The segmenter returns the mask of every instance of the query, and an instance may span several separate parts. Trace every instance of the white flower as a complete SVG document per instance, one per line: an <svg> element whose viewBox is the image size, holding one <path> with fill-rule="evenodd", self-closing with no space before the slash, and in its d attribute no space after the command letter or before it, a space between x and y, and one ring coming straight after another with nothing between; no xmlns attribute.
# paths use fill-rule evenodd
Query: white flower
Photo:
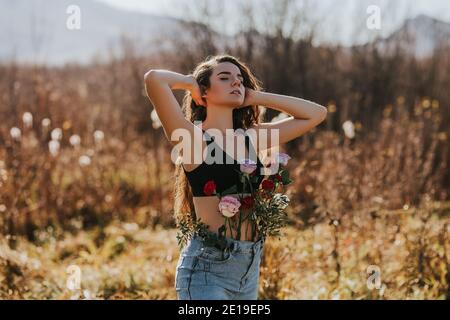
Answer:
<svg viewBox="0 0 450 320"><path fill-rule="evenodd" d="M32 127L33 121L33 117L31 113L29 112L25 112L22 117L23 122L25 127L29 128Z"/></svg>
<svg viewBox="0 0 450 320"><path fill-rule="evenodd" d="M354 124L350 121L348 120L344 122L342 126L345 134L349 139L353 139L355 137Z"/></svg>
<svg viewBox="0 0 450 320"><path fill-rule="evenodd" d="M41 123L43 127L46 127L50 126L51 122L52 121L48 118L44 118Z"/></svg>
<svg viewBox="0 0 450 320"><path fill-rule="evenodd" d="M60 128L56 128L52 130L51 135L51 139L54 140L61 140L62 136L62 130Z"/></svg>
<svg viewBox="0 0 450 320"><path fill-rule="evenodd" d="M13 139L19 141L21 138L21 131L20 129L16 127L12 127L10 130L10 134Z"/></svg>
<svg viewBox="0 0 450 320"><path fill-rule="evenodd" d="M76 134L75 134L71 136L69 140L70 144L75 147L79 145L80 145L80 140L81 142L80 136Z"/></svg>
<svg viewBox="0 0 450 320"><path fill-rule="evenodd" d="M91 164L91 160L89 156L85 155L83 155L79 157L79 165L83 167L86 166L90 165Z"/></svg>
<svg viewBox="0 0 450 320"><path fill-rule="evenodd" d="M153 109L151 113L152 127L155 129L157 129L161 127L162 125L155 109Z"/></svg>
<svg viewBox="0 0 450 320"><path fill-rule="evenodd" d="M56 156L58 153L60 148L60 144L59 141L55 140L51 140L48 145L49 146L49 150L52 156Z"/></svg>
<svg viewBox="0 0 450 320"><path fill-rule="evenodd" d="M103 131L99 130L96 130L94 133L94 135L95 143L99 143L104 139L104 135Z"/></svg>

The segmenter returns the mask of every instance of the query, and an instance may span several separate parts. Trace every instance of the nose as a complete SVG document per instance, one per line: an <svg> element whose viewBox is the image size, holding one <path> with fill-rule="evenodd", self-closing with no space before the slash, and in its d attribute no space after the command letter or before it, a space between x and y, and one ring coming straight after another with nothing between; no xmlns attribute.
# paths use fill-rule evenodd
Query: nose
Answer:
<svg viewBox="0 0 450 320"><path fill-rule="evenodd" d="M236 84L239 85L241 84L241 80L237 77L236 77L232 84L232 86L235 86Z"/></svg>

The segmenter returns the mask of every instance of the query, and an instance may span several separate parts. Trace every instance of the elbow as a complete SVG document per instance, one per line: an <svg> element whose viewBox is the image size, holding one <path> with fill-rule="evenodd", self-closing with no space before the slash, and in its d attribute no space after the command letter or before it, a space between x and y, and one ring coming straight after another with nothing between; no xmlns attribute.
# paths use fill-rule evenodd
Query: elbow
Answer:
<svg viewBox="0 0 450 320"><path fill-rule="evenodd" d="M326 107L321 106L321 109L319 117L321 120L321 122L325 120L327 117L328 112Z"/></svg>
<svg viewBox="0 0 450 320"><path fill-rule="evenodd" d="M150 82L154 81L154 80L156 76L156 70L150 69L152 70L147 71L144 75L144 80L145 84L149 84Z"/></svg>

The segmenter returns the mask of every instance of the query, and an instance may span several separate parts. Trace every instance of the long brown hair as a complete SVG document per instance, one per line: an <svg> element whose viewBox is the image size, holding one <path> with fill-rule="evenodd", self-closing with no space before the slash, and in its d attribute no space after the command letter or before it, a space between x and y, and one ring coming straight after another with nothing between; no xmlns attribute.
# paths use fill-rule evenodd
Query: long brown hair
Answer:
<svg viewBox="0 0 450 320"><path fill-rule="evenodd" d="M235 64L240 70L243 77L243 85L254 90L262 90L262 84L251 72L248 66L241 62L236 58L230 55L221 55L209 56L197 65L192 73L199 85L203 94L205 89L210 88L210 77L214 68L218 63L225 62L229 62ZM175 166L174 199L174 213L177 224L181 221L188 225L192 225L193 219L196 219L195 208L194 208L192 191L180 162L178 160ZM262 115L257 105L251 105L241 108L237 108L233 110L233 129L235 130L240 128L244 130L261 121ZM206 117L207 108L196 104L192 98L189 91L186 91L182 103L182 110L186 118L192 122L197 121L204 121Z"/></svg>

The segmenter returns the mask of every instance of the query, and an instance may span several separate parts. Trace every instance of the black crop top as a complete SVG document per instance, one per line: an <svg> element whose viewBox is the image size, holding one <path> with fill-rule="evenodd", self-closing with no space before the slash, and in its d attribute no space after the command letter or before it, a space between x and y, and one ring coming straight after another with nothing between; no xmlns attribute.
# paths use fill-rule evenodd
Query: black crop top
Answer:
<svg viewBox="0 0 450 320"><path fill-rule="evenodd" d="M222 163L216 163L212 161L207 161L212 164L209 164L204 161L192 171L186 171L183 165L183 169L191 186L193 197L202 197L207 196L203 190L205 183L212 179L216 185L216 191L220 193L234 185L237 185L237 193L243 193L243 185L239 178L240 166L239 162L231 157L215 142L216 148L211 148L210 146L213 141L214 137L209 135L202 129L204 133L210 140L206 140L207 148L207 159L211 156L214 160L215 153L215 149L219 149L223 155ZM252 182L252 186L253 190L257 189L261 183L264 177L260 171L263 165L259 158L256 154L257 161L256 162L257 167L254 173L258 177L257 182ZM249 150L249 137L246 133L245 138L246 149ZM244 193L250 193L249 189Z"/></svg>

